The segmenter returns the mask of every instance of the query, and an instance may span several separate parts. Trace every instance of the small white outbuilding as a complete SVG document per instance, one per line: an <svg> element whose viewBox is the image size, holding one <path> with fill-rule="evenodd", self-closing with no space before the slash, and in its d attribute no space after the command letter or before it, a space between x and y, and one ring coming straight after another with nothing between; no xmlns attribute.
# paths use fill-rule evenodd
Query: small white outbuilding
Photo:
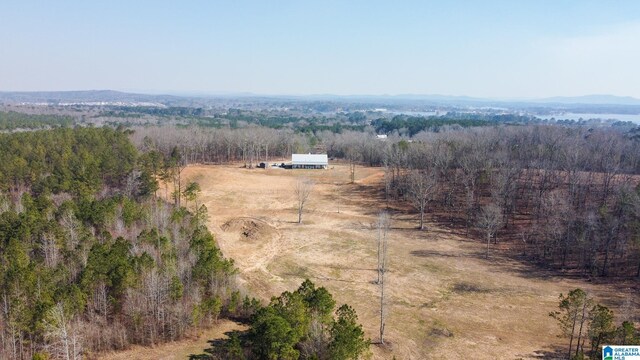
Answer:
<svg viewBox="0 0 640 360"><path fill-rule="evenodd" d="M327 154L292 154L292 169L326 169L328 166L328 158Z"/></svg>

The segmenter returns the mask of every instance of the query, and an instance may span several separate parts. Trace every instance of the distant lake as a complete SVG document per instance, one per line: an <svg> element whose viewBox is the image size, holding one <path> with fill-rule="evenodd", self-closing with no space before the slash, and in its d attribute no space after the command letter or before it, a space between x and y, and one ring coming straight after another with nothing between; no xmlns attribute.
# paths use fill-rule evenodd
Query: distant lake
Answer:
<svg viewBox="0 0 640 360"><path fill-rule="evenodd" d="M612 119L616 121L630 121L640 124L640 114L607 114L585 113L572 113L568 112L566 113L545 115L531 114L539 119L548 120L552 118L556 120L573 120L577 121L581 119L586 120L595 119L608 120ZM444 116L449 112L445 111L392 111L393 114L401 114L411 116L421 116L425 117L434 116Z"/></svg>
<svg viewBox="0 0 640 360"><path fill-rule="evenodd" d="M553 118L557 120L577 120L581 119L585 120L594 119L600 119L605 120L612 119L620 121L631 121L636 123L640 123L640 114L600 114L578 113L561 113L563 114L543 115L534 115L539 118L547 120Z"/></svg>
<svg viewBox="0 0 640 360"><path fill-rule="evenodd" d="M447 111L399 111L397 112L392 112L395 114L399 114L411 116L420 116L424 117L435 116L442 116L447 114Z"/></svg>

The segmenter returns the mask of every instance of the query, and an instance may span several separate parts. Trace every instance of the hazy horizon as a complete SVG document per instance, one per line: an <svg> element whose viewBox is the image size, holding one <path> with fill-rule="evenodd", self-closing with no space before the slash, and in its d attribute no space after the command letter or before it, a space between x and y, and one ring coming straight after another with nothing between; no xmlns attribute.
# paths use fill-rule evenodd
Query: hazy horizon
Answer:
<svg viewBox="0 0 640 360"><path fill-rule="evenodd" d="M527 97L475 97L462 94L423 94L413 93L383 94L346 94L324 93L295 94L287 93L276 94L272 93L236 92L213 91L209 92L203 91L139 90L98 89L89 89L49 90L21 90L17 91L9 90L0 90L0 93L46 93L103 92L117 92L125 94L159 96L172 96L189 98L206 97L235 97L239 98L246 97L263 97L267 98L292 97L306 98L323 97L350 98L393 98L406 99L414 97L417 98L454 98L486 101L509 102L534 102L545 101L555 99L576 99L596 97L599 98L606 98L629 99L640 102L640 98L622 95L602 94L585 94L573 96L565 96Z"/></svg>
<svg viewBox="0 0 640 360"><path fill-rule="evenodd" d="M428 3L413 1L392 4L380 1L302 3L286 1L275 4L252 1L225 3L197 2L186 4L143 1L132 3L117 1L103 4L72 1L48 2L1 3L0 42L6 55L0 58L0 91L65 91L106 89L149 94L222 95L245 94L282 96L335 95L377 96L394 95L443 95L515 100L600 94L640 98L640 72L637 68L640 58L637 40L640 36L640 3L629 1L606 3L595 1L489 1L482 4L458 2Z"/></svg>

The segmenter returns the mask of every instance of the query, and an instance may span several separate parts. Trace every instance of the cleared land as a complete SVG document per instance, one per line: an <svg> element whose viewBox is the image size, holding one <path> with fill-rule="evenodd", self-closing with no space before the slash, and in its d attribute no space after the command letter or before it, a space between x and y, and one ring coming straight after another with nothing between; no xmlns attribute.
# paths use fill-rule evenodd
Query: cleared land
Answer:
<svg viewBox="0 0 640 360"><path fill-rule="evenodd" d="M387 276L388 312L386 331L387 346L372 345L373 359L431 359L454 358L494 359L497 353L503 359L549 358L554 351L565 346L564 339L557 338L558 326L547 314L557 308L559 294L581 287L617 312L637 312L640 300L634 289L637 283L602 284L558 277L496 253L486 261L483 242L467 239L433 223L424 231L417 230L416 213L393 211L389 245L389 272ZM198 181L203 191L198 200L209 208L209 225L225 255L234 259L240 271L240 280L251 294L265 300L286 290L296 289L305 277L329 289L339 304L348 303L355 308L368 336L376 342L379 328L379 289L373 282L376 278L377 249L375 224L378 211L386 207L380 192L383 171L378 168L357 168L355 184L349 184L348 165L331 165L329 170L242 169L237 166L189 166L183 173L185 178ZM293 190L297 176L305 176L317 181L304 214L302 225L297 224L296 203Z"/></svg>

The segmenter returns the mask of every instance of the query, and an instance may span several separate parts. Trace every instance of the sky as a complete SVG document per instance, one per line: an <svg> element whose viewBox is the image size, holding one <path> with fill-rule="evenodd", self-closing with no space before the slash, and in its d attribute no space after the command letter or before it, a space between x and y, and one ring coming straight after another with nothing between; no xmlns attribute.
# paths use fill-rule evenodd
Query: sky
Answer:
<svg viewBox="0 0 640 360"><path fill-rule="evenodd" d="M0 0L0 91L50 91L104 89L147 93L305 95L317 94L358 95L438 94L510 99L599 94L640 97L640 1L563 0L447 1L308 0L148 1L70 1Z"/></svg>

